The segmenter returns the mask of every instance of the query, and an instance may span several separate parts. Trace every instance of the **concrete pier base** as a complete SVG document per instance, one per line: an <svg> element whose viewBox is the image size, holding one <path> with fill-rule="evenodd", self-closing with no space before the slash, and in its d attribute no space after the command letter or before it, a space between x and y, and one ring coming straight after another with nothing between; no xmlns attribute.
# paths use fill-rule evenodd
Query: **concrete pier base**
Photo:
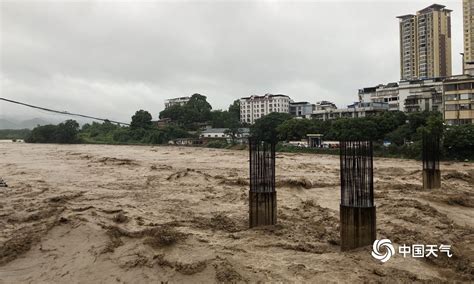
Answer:
<svg viewBox="0 0 474 284"><path fill-rule="evenodd" d="M368 245L372 245L376 238L376 207L352 207L340 205L341 243L341 252Z"/></svg>
<svg viewBox="0 0 474 284"><path fill-rule="evenodd" d="M255 192L249 191L249 226L250 228L258 226L271 225L275 225L277 221L277 205L276 192Z"/></svg>
<svg viewBox="0 0 474 284"><path fill-rule="evenodd" d="M439 169L423 169L422 173L423 179L423 188L426 189L434 189L441 188L441 174Z"/></svg>

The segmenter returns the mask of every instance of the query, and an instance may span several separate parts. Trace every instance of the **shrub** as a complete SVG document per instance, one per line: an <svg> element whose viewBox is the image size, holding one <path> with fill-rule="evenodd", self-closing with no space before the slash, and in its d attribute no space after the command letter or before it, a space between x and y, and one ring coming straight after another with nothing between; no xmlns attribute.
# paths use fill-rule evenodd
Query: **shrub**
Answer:
<svg viewBox="0 0 474 284"><path fill-rule="evenodd" d="M226 148L228 145L227 141L223 140L213 140L215 141L210 141L206 146L210 148Z"/></svg>

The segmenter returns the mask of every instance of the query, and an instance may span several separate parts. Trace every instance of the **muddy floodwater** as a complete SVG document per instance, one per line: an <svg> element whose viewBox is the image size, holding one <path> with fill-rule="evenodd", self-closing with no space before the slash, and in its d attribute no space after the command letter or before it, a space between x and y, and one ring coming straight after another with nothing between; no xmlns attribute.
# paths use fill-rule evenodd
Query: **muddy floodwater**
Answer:
<svg viewBox="0 0 474 284"><path fill-rule="evenodd" d="M441 252L438 257L422 258L404 257L397 253L384 264L371 256L371 245L348 252L340 252L339 227L339 156L277 153L276 163L277 185L278 225L248 230L248 152L204 148L89 145L46 145L18 143L0 143L0 176L9 186L0 188L0 283L38 282L85 283L154 283L158 281L179 282L359 282L363 281L392 282L474 281L474 164L465 162L441 162L442 189L423 191L421 183L421 161L375 158L375 201L377 208L377 239L388 238L397 247L402 244L451 245L452 258Z"/></svg>

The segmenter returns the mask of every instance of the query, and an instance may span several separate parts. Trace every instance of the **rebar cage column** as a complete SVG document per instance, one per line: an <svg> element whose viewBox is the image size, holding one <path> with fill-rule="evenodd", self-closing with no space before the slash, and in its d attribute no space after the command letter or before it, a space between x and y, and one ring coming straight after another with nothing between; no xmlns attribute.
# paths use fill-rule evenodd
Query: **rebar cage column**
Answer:
<svg viewBox="0 0 474 284"><path fill-rule="evenodd" d="M274 225L277 221L277 206L275 184L275 143L270 143L259 140L255 138L250 138L249 141L250 180L249 203L249 226L252 227L264 225Z"/></svg>
<svg viewBox="0 0 474 284"><path fill-rule="evenodd" d="M423 189L433 189L441 187L441 175L439 166L440 154L440 136L437 134L424 132L422 138L422 151L423 169L422 173L423 183Z"/></svg>
<svg viewBox="0 0 474 284"><path fill-rule="evenodd" d="M340 216L341 250L349 250L355 248L372 244L376 238L376 208L374 204L373 179L373 146L371 141L340 141L340 168L341 190Z"/></svg>

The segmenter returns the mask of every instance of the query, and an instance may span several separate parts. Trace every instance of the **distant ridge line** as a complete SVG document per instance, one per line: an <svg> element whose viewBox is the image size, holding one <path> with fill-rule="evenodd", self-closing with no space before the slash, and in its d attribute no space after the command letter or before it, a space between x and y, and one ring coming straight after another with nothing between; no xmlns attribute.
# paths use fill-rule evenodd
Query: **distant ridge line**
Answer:
<svg viewBox="0 0 474 284"><path fill-rule="evenodd" d="M8 99L0 97L0 100L29 107L55 113L66 115L81 117L102 121L108 121L114 123L125 125L131 125L128 123L126 123L112 120L85 115L82 114L72 113L65 111L60 111L47 108L33 105L21 102Z"/></svg>

